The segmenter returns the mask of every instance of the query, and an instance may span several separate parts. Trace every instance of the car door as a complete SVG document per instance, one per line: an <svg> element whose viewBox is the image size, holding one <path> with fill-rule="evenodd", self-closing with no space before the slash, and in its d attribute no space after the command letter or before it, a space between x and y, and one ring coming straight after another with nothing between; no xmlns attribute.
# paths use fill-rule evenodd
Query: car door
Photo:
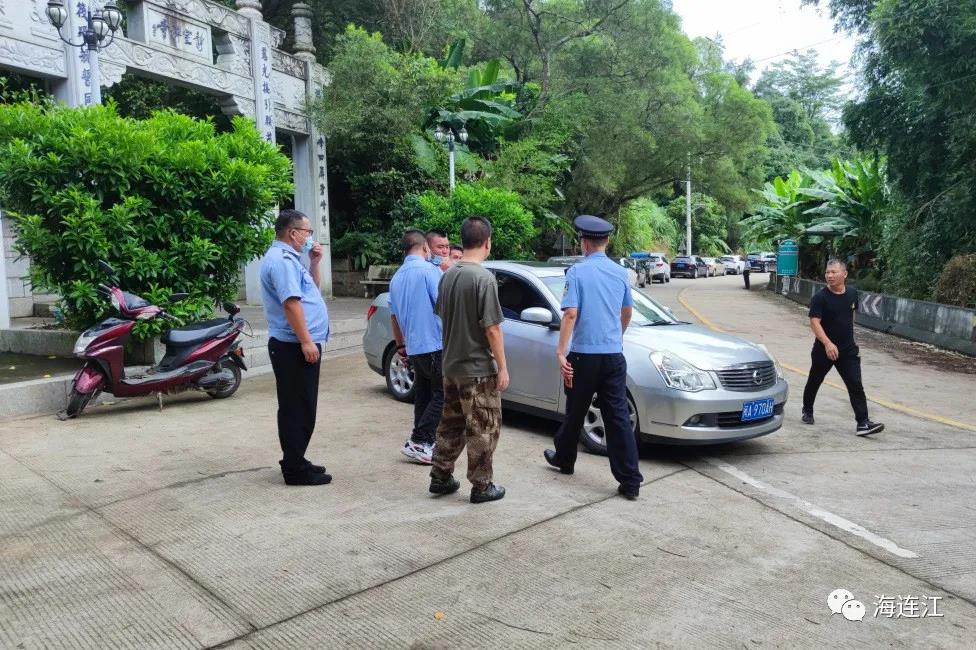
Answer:
<svg viewBox="0 0 976 650"><path fill-rule="evenodd" d="M561 383L555 353L558 342L559 332L544 324L531 323L521 320L522 310L532 307L541 307L552 311L552 304L527 280L515 274L500 270L493 270L497 277L499 298L505 318L503 326L505 352L509 370L510 384L503 397L507 400L532 407L552 411L556 410Z"/></svg>

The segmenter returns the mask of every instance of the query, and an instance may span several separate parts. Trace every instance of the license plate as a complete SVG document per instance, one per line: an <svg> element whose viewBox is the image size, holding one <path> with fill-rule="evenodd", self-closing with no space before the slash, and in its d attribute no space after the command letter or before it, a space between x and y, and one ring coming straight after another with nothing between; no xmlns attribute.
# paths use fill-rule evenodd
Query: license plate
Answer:
<svg viewBox="0 0 976 650"><path fill-rule="evenodd" d="M745 422L766 418L773 415L774 403L774 398L763 399L750 401L743 404L741 420Z"/></svg>

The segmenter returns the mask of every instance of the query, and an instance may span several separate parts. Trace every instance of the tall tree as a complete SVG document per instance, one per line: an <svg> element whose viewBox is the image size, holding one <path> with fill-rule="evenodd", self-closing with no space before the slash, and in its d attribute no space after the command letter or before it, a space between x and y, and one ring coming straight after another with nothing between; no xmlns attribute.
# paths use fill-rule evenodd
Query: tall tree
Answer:
<svg viewBox="0 0 976 650"><path fill-rule="evenodd" d="M859 34L863 65L861 98L845 107L844 120L853 142L864 149L886 153L888 173L905 208L890 219L881 245L889 289L917 297L929 297L937 278L936 272L953 254L976 250L976 226L971 216L976 212L976 133L972 125L976 109L976 58L976 3L936 0L824 0L841 27Z"/></svg>

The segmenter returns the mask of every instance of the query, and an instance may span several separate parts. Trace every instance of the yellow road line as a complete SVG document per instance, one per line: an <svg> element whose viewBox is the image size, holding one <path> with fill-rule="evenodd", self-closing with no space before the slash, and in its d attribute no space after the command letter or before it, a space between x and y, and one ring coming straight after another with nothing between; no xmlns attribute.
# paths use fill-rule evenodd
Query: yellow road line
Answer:
<svg viewBox="0 0 976 650"><path fill-rule="evenodd" d="M925 420L935 422L963 430L976 432L976 426L934 414L923 412L903 404L867 395L867 400L883 407ZM686 301L683 294L688 290L687 286L678 293L678 300L682 305L688 311L704 325L710 329L720 332L728 332L726 330L707 318ZM803 376L809 376L806 371L788 364L780 363L781 367ZM825 384L833 388L846 392L846 387L830 380L824 380Z"/></svg>

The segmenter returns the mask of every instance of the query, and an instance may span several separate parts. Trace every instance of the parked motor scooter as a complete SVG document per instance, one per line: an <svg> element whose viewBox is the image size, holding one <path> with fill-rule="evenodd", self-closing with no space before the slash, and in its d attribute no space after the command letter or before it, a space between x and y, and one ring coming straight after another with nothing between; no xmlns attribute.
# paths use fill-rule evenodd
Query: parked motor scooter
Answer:
<svg viewBox="0 0 976 650"><path fill-rule="evenodd" d="M112 268L106 262L98 262L103 271L114 280L113 286L98 285L98 293L110 299L122 318L109 318L83 332L78 338L74 348L75 355L86 360L86 364L76 373L64 417L77 417L100 392L105 391L117 397L128 397L179 392L189 389L200 390L217 399L230 397L240 386L245 365L239 338L247 321L236 317L241 308L232 303L224 303L223 307L229 314L228 318L196 322L167 331L161 338L166 348L164 356L158 364L138 372L124 367L124 347L137 321L159 318L176 319L161 308L136 295L122 290ZM174 294L170 300L175 302L186 298L188 294Z"/></svg>

